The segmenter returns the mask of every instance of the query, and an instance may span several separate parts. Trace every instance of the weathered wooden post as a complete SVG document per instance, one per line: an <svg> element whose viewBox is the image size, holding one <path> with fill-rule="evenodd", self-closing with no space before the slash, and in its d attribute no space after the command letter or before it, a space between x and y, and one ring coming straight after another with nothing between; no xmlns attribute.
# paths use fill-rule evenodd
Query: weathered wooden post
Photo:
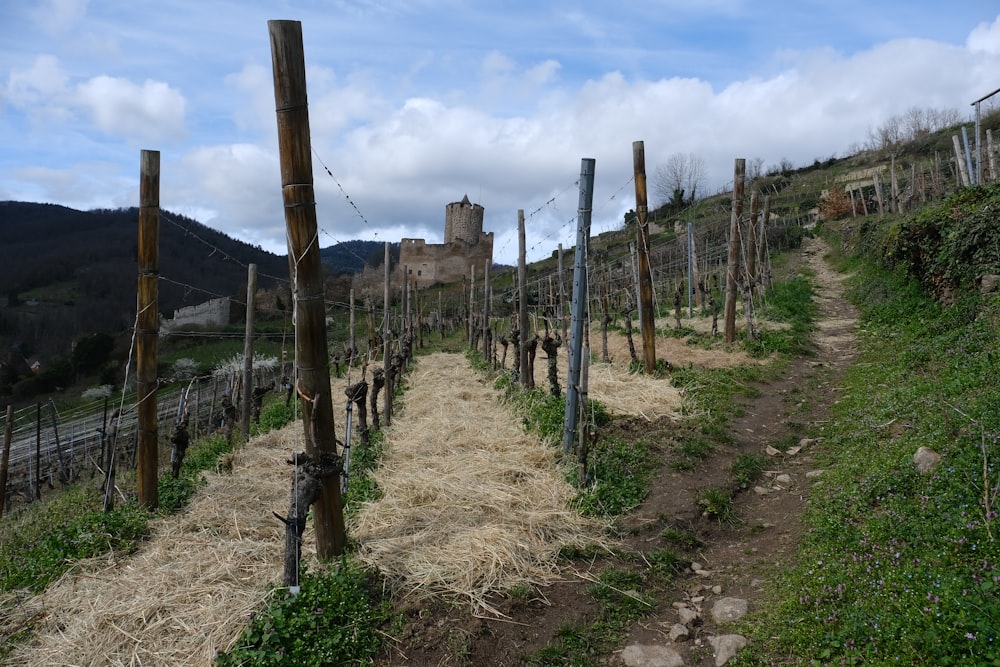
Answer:
<svg viewBox="0 0 1000 667"><path fill-rule="evenodd" d="M518 327L520 332L519 341L519 375L521 388L528 388L530 385L528 377L528 345L529 341L528 326L526 259L526 241L525 222L523 209L518 209L518 239L519 243L518 266L518 292L519 296L518 303Z"/></svg>
<svg viewBox="0 0 1000 667"><path fill-rule="evenodd" d="M337 467L326 463L337 457L330 380L325 321L325 293L317 231L303 42L300 21L268 21L271 45L282 189L295 313L298 383L307 453L325 474ZM343 553L345 539L345 529L340 495L339 470L319 479L314 515L318 557L326 559ZM298 507L298 511L304 514L309 508Z"/></svg>
<svg viewBox="0 0 1000 667"><path fill-rule="evenodd" d="M490 323L491 315L491 302L490 298L491 286L491 271L490 260L484 261L484 301L482 319L482 357L484 362L489 363L491 359L490 351L492 344Z"/></svg>
<svg viewBox="0 0 1000 667"><path fill-rule="evenodd" d="M252 263L248 267L248 278L246 308L243 378L243 390L241 420L242 439L245 443L249 438L253 381L252 371L253 367L253 342L255 315L255 299L257 283L257 265Z"/></svg>
<svg viewBox="0 0 1000 667"><path fill-rule="evenodd" d="M12 443L13 433L13 422L14 418L12 405L7 405L2 456L0 456L0 517L2 517L4 512L7 482L8 476L9 456Z"/></svg>
<svg viewBox="0 0 1000 667"><path fill-rule="evenodd" d="M568 327L569 319L566 315L566 306L563 265L563 258L564 250L561 242L558 246L558 271L559 293L559 318L562 337L563 342L568 340Z"/></svg>
<svg viewBox="0 0 1000 667"><path fill-rule="evenodd" d="M579 197L572 300L571 325L568 360L569 369L566 390L566 399L563 434L563 450L568 453L574 446L579 407L580 374L584 335L587 294L587 268L586 263L592 213L595 160L591 158L583 158L581 162L581 174L579 182Z"/></svg>
<svg viewBox="0 0 1000 667"><path fill-rule="evenodd" d="M158 250L160 151L142 150L141 155L140 200L138 240L138 311L136 323L137 395L137 489L140 506L154 510L158 505L158 484L157 347L159 323L158 302Z"/></svg>
<svg viewBox="0 0 1000 667"><path fill-rule="evenodd" d="M349 294L349 304L350 308L349 321L349 334L350 356L351 358L349 363L353 364L354 358L357 354L355 323L355 293L353 287Z"/></svg>
<svg viewBox="0 0 1000 667"><path fill-rule="evenodd" d="M726 281L726 295L724 315L724 340L727 344L735 342L736 326L737 273L739 266L739 256L740 242L739 225L742 214L745 172L745 158L736 158L734 168L734 181L728 251Z"/></svg>
<svg viewBox="0 0 1000 667"><path fill-rule="evenodd" d="M391 319L389 315L389 306L393 303L389 285L391 275L389 271L389 261L392 257L389 253L389 242L385 243L385 263L384 292L382 298L382 367L385 374L385 396L383 396L382 415L385 419L386 426L392 423L392 375L389 371L389 359L392 355L392 336Z"/></svg>
<svg viewBox="0 0 1000 667"><path fill-rule="evenodd" d="M750 219L748 229L746 255L746 270L748 285L748 291L751 296L755 295L756 291L757 277L757 230L759 211L759 197L757 192L752 192L750 199Z"/></svg>
<svg viewBox="0 0 1000 667"><path fill-rule="evenodd" d="M646 176L645 172L644 145L643 141L634 141L632 145L633 151L634 177L636 201L636 227L637 241L640 325L643 342L644 371L648 374L654 373L656 364L655 347L655 314L653 310L653 295L651 274L648 254L649 242Z"/></svg>

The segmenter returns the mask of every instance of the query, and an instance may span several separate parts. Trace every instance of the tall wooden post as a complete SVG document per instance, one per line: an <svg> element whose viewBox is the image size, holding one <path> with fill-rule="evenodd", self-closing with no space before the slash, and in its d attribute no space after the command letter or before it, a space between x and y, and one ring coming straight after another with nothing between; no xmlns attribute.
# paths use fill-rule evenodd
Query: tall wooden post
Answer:
<svg viewBox="0 0 1000 667"><path fill-rule="evenodd" d="M728 255L726 279L726 295L724 317L724 343L734 343L736 330L735 324L736 320L737 276L739 268L739 259L740 239L739 228L743 205L745 172L745 158L736 158L734 168L734 185L732 199L731 221L729 235Z"/></svg>
<svg viewBox="0 0 1000 667"><path fill-rule="evenodd" d="M491 318L491 271L490 260L484 261L484 297L482 331L482 355L484 362L491 362L490 348L492 347L490 322Z"/></svg>
<svg viewBox="0 0 1000 667"><path fill-rule="evenodd" d="M255 299L257 283L257 265L252 263L248 267L248 279L246 307L243 383L243 389L241 419L242 438L245 443L249 438L252 394L253 384L252 372L253 368L253 342L255 315Z"/></svg>
<svg viewBox="0 0 1000 667"><path fill-rule="evenodd" d="M561 242L558 246L558 265L559 301L558 305L559 309L559 318L562 336L562 341L568 341L568 318L566 312L566 306L564 280L563 258L564 250Z"/></svg>
<svg viewBox="0 0 1000 667"><path fill-rule="evenodd" d="M756 296L757 272L757 230L759 211L759 199L758 192L752 192L750 199L750 222L748 229L746 254L748 291L751 296Z"/></svg>
<svg viewBox="0 0 1000 667"><path fill-rule="evenodd" d="M519 243L518 266L518 309L519 347L519 380L522 388L529 387L528 378L528 319L527 296L526 263L526 239L525 222L523 209L518 209L518 239Z"/></svg>
<svg viewBox="0 0 1000 667"><path fill-rule="evenodd" d="M634 177L636 201L636 222L639 286L639 309L641 332L643 343L644 371L649 374L655 372L655 314L653 310L653 295L651 274L648 254L649 242L646 177L645 170L644 145L643 141L634 141L632 145L633 151Z"/></svg>
<svg viewBox="0 0 1000 667"><path fill-rule="evenodd" d="M391 319L390 315L391 297L391 289L390 282L391 278L390 265L391 256L390 245L387 241L384 245L384 305L383 328L383 360L384 376L383 417L386 427L391 424L394 383L390 369L391 347Z"/></svg>
<svg viewBox="0 0 1000 667"><path fill-rule="evenodd" d="M307 398L301 402L307 452L312 458L337 454L332 405L325 319L325 292L317 229L302 31L299 21L268 21L272 53L274 88L282 187L290 267L295 304L296 346L298 369L298 391ZM340 478L336 475L321 480L314 510L317 553L321 559L328 559L344 552L345 530L340 495Z"/></svg>
<svg viewBox="0 0 1000 667"><path fill-rule="evenodd" d="M8 476L9 456L13 435L13 405L7 405L2 456L0 456L0 517L2 517L4 512L7 482Z"/></svg>
<svg viewBox="0 0 1000 667"><path fill-rule="evenodd" d="M353 358L357 355L355 324L355 293L353 287L349 294L349 305L350 309L349 320L349 336L350 354L351 358L348 363L353 363Z"/></svg>
<svg viewBox="0 0 1000 667"><path fill-rule="evenodd" d="M573 448L579 411L580 370L585 336L588 285L587 260L592 213L595 160L591 158L583 158L581 162L581 172L579 184L579 197L572 300L572 316L568 355L568 374L562 445L564 452L568 452Z"/></svg>
<svg viewBox="0 0 1000 667"><path fill-rule="evenodd" d="M158 250L160 151L142 150L141 154L140 199L138 239L138 313L136 323L137 395L137 489L140 506L154 510L158 504L158 484L157 347L159 322L158 305Z"/></svg>

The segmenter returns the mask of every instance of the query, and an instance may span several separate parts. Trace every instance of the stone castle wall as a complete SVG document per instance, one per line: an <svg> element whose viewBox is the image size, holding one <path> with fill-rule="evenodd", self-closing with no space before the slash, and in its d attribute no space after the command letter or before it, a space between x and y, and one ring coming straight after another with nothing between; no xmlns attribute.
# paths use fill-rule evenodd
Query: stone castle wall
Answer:
<svg viewBox="0 0 1000 667"><path fill-rule="evenodd" d="M161 331L169 331L188 326L224 326L229 324L230 314L230 298L223 297L200 304L181 308L174 311L173 319L161 322Z"/></svg>
<svg viewBox="0 0 1000 667"><path fill-rule="evenodd" d="M471 276L474 270L477 275L482 276L487 262L492 264L493 250L493 233L483 233L484 208L480 205L471 203L466 195L461 202L446 205L444 244L428 244L422 239L402 239L400 249L400 264L406 267L408 277L419 287L442 283L459 282Z"/></svg>

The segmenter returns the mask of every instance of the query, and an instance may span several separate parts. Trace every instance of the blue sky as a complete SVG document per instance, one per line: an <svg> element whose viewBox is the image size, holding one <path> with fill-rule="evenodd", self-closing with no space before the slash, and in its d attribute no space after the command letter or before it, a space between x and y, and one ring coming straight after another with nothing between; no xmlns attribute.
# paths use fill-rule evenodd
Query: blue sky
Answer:
<svg viewBox="0 0 1000 667"><path fill-rule="evenodd" d="M303 23L321 245L354 238L396 241L405 236L441 241L445 205L466 195L486 208L486 229L496 234L497 261L514 261L518 208L528 212L529 261L573 242L580 158L596 158L594 231L614 228L633 204L631 142L644 140L648 177L674 153L696 154L705 162L707 191L717 191L731 181L733 158L762 159L766 167L789 159L796 167L848 151L888 118L914 108L971 112L970 102L1000 86L1000 10L993 1L935 2L773 2L758 0L575 2L423 0L224 2L212 0L8 0L0 4L0 199L51 202L83 209L137 205L140 149L161 151L161 207L193 217L236 238L284 254L285 245L267 19L295 19Z"/></svg>

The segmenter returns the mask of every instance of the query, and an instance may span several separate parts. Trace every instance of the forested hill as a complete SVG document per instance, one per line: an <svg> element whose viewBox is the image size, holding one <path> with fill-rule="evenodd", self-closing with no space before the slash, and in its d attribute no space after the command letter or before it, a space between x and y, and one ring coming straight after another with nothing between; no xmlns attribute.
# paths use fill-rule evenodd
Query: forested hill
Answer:
<svg viewBox="0 0 1000 667"><path fill-rule="evenodd" d="M54 339L71 340L80 335L98 332L115 334L129 329L135 315L138 237L138 208L80 211L58 205L4 201L0 206L0 341L25 343L39 353L46 349ZM220 295L231 296L245 294L248 263L257 263L261 288L272 286L275 281L267 276L288 277L287 259L233 239L182 215L162 211L159 232L159 310L169 317L176 308L203 302Z"/></svg>

